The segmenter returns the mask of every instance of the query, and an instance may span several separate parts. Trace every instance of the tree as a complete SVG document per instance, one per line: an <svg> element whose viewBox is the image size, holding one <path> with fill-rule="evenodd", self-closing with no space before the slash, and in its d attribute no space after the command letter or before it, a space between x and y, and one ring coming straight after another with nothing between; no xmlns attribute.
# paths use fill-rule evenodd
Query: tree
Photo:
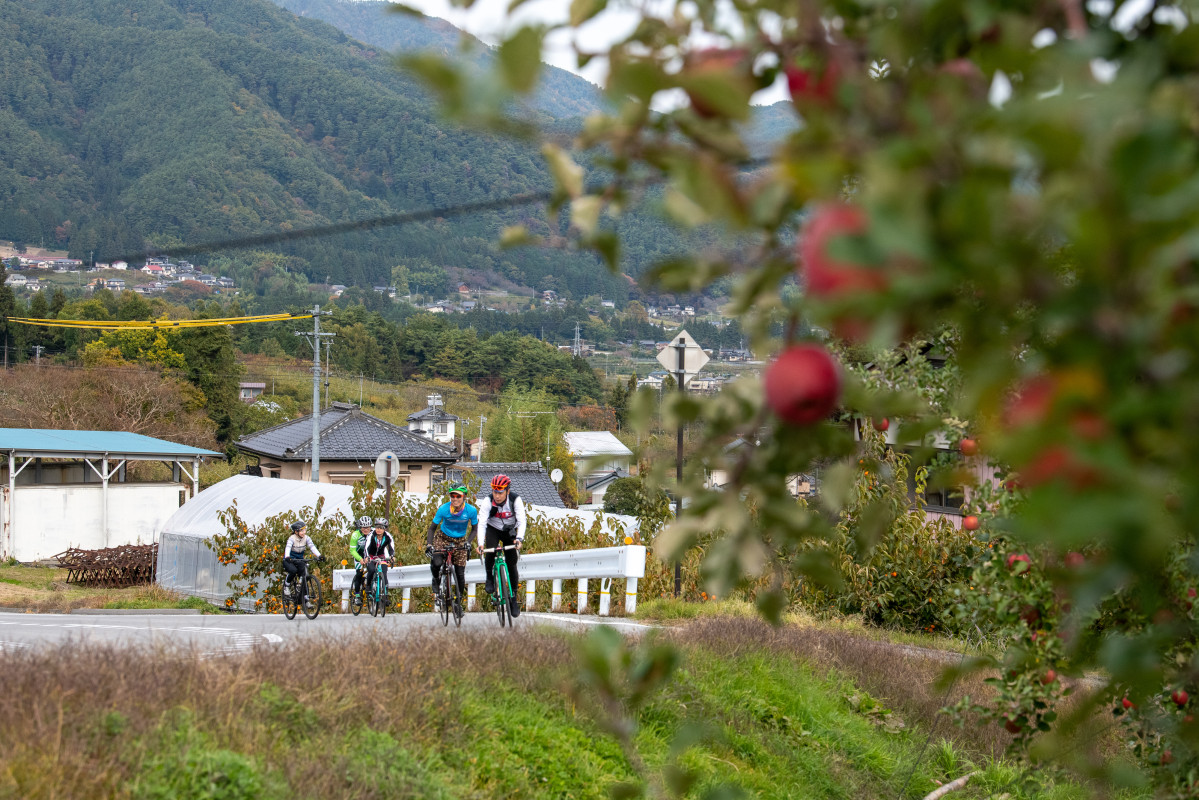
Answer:
<svg viewBox="0 0 1199 800"><path fill-rule="evenodd" d="M1159 782L1182 794L1199 763L1199 728L1158 700L1199 681L1196 623L1190 598L1199 579L1194 521L1199 502L1198 378L1188 366L1199 331L1191 241L1199 216L1185 189L1199 180L1189 92L1199 70L1191 8L1164 3L1138 17L1078 3L991 6L984 13L967 4L898 7L886 15L869 2L737 5L733 25L713 0L704 0L648 20L609 48L608 96L616 106L605 123L592 121L570 151L546 145L558 193L551 210L570 204L581 241L614 262L614 234L600 225L605 208L626 201L623 181L659 175L668 182L668 212L684 226L719 222L740 233L736 258L697 251L659 263L649 276L664 291L695 293L725 275L737 276L731 307L756 352L768 355L820 340L843 361L921 341L951 341L961 373L951 415L896 383L842 386L832 369L820 387L765 368L767 390L737 382L714 399L665 394L666 415L704 423L695 461L715 460L732 436L761 437L722 492L709 491L695 468L681 486L693 503L655 544L668 559L703 541L708 585L721 597L768 568L777 578L754 592L760 609L776 620L786 604L786 578L825 579L822 544L835 536L825 515L844 512L851 485L869 468L849 426L825 422L835 413L902 419L906 435L973 433L1017 502L984 480L976 486L978 509L1016 550L1005 564L988 557L997 590L1068 603L1077 627L1042 636L1026 620L1001 663L1005 692L1047 684L1045 666L1106 670L1144 737L1138 747ZM755 91L783 80L802 123L760 164L744 169L752 149L742 134ZM488 121L487 108L456 106L451 97L479 97L470 84L505 76L471 76L451 64L429 81L463 117ZM796 506L786 476L822 467L821 509ZM500 49L542 41L545 29L513 23ZM1021 732L1052 727L1048 718L1013 709L1004 726ZM611 176L592 174L574 156L599 151ZM661 115L651 108L660 93L674 90L687 100ZM593 3L562 27L586 24L604 5ZM808 415L789 414L783 401L811 402ZM872 526L892 524L884 508L867 516ZM501 107L509 98L494 88L487 101ZM1005 594L1004 608L1022 608Z"/></svg>

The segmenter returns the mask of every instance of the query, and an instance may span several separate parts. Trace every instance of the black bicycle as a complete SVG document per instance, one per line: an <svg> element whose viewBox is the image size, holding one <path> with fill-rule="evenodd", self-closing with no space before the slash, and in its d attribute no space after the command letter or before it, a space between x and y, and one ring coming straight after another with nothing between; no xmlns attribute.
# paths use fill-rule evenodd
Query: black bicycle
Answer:
<svg viewBox="0 0 1199 800"><path fill-rule="evenodd" d="M444 558L441 574L439 578L439 590L438 597L443 625L448 626L451 613L454 618L456 626L460 627L464 612L462 601L462 593L465 589L458 582L457 571L453 568L452 557L457 550L467 550L467 546L455 546L439 551Z"/></svg>
<svg viewBox="0 0 1199 800"><path fill-rule="evenodd" d="M378 559L374 573L374 578L366 593L366 602L367 608L371 615L385 617L389 600L389 594L382 567L384 560Z"/></svg>
<svg viewBox="0 0 1199 800"><path fill-rule="evenodd" d="M294 577L289 574L286 580L287 591L283 596L283 610L287 619L291 620L296 616L297 608L301 609L308 619L315 619L319 614L321 602L321 590L318 578L310 573L309 569L310 559L305 558L300 560L301 568L299 575Z"/></svg>
<svg viewBox="0 0 1199 800"><path fill-rule="evenodd" d="M365 596L367 592L367 588L365 585L365 576L362 587L357 591L351 590L349 606L352 615L356 616L360 614L364 606Z"/></svg>
<svg viewBox="0 0 1199 800"><path fill-rule="evenodd" d="M512 627L512 620L509 608L509 604L516 596L514 587L512 587L507 563L504 551L517 549L515 544L482 550L484 554L489 553L495 553L493 569L495 592L491 597L499 620L500 627Z"/></svg>

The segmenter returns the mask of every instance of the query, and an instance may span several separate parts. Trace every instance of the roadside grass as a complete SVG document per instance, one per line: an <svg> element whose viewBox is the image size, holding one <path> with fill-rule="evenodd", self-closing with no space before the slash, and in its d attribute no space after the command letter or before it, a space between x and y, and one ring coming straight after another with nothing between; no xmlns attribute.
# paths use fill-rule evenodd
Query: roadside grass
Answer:
<svg viewBox="0 0 1199 800"><path fill-rule="evenodd" d="M626 704L615 711L577 681L576 634L530 628L507 633L447 631L304 642L205 661L177 651L83 648L0 652L6 690L0 697L0 796L39 798L343 798L607 798L622 785L642 781L626 751L605 732L625 723ZM1091 796L1090 787L1009 762L972 757L947 726L923 749L929 732L920 719L884 702L841 669L790 652L793 641L761 636L759 623L723 619L662 633L681 651L682 663L672 680L636 710L636 756L658 775L666 766L690 774L689 798L735 784L741 796L773 798L922 798L937 785L978 767L983 775L953 797L1069 800Z"/></svg>
<svg viewBox="0 0 1199 800"><path fill-rule="evenodd" d="M186 597L155 584L118 588L89 587L66 583L68 570L55 567L16 565L2 565L0 569L0 610L6 609L44 613L64 613L81 608L100 608L121 609L194 608L206 613L221 612L219 608L198 598Z"/></svg>

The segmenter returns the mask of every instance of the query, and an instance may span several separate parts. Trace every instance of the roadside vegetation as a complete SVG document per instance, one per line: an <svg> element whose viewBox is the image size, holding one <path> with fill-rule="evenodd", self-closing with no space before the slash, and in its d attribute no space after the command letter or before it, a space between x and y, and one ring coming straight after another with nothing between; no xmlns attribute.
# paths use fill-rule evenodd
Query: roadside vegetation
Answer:
<svg viewBox="0 0 1199 800"><path fill-rule="evenodd" d="M220 659L171 658L166 670L161 651L86 649L1 653L0 666L11 682L0 703L7 724L0 734L0 795L27 797L206 798L341 797L536 797L607 798L655 786L677 796L825 798L923 797L939 784L976 770L980 773L955 797L1082 798L1089 788L994 756L1003 745L935 721L935 703L897 707L845 671L848 650L821 652L803 648L793 634L775 632L761 620L728 618L704 622L631 646L605 628L586 637L534 630L471 638L454 631L356 640L351 652L342 641L320 640Z"/></svg>
<svg viewBox="0 0 1199 800"><path fill-rule="evenodd" d="M89 587L66 583L68 570L52 567L7 564L0 566L0 611L24 611L46 613L66 613L75 609L198 609L207 614L218 611L217 607L199 598L184 596L155 584L118 588Z"/></svg>

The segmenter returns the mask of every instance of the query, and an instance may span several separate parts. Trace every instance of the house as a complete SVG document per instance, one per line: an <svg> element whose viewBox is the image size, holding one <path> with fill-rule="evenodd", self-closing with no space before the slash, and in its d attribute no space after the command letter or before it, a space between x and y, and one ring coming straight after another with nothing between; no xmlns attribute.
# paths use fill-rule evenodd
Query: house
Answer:
<svg viewBox="0 0 1199 800"><path fill-rule="evenodd" d="M614 301L605 300L601 300L601 308L615 309L615 305Z"/></svg>
<svg viewBox="0 0 1199 800"><path fill-rule="evenodd" d="M616 472L620 473L617 477L627 476L636 472L632 462L633 452L609 431L580 431L563 433L567 447L574 461L580 492L580 502L595 503L594 496L597 491L601 499L610 481L603 478ZM587 489L593 482L596 489Z"/></svg>
<svg viewBox="0 0 1199 800"><path fill-rule="evenodd" d="M511 491L523 498L526 503L540 507L566 508L546 470L540 462L477 463L469 462L461 462L454 465L448 474L448 480L461 482L469 475L473 475L480 480L479 497L484 496L489 491L490 481L495 475L504 474L511 479Z"/></svg>
<svg viewBox="0 0 1199 800"><path fill-rule="evenodd" d="M818 484L815 476L799 473L788 475L786 482L788 489L794 498L813 496L816 492ZM728 483L730 478L728 470L723 466L715 466L708 470L707 484L709 488L720 489ZM739 437L722 449L727 463L735 461L742 448L749 446L757 446L757 442L752 444L743 437Z"/></svg>
<svg viewBox="0 0 1199 800"><path fill-rule="evenodd" d="M619 478L630 477L625 469L613 469L591 475L583 482L579 493L581 497L589 497L589 505L602 507L607 489Z"/></svg>
<svg viewBox="0 0 1199 800"><path fill-rule="evenodd" d="M50 558L72 546L87 549L156 543L165 521L175 513L183 501L197 493L201 461L224 458L220 453L129 432L0 428L0 483L5 487L0 496L0 557L29 562ZM163 462L172 467L169 480L137 481L125 468L134 461Z"/></svg>
<svg viewBox="0 0 1199 800"><path fill-rule="evenodd" d="M341 297L347 289L348 287L340 284L336 284L329 287L330 294L334 297Z"/></svg>
<svg viewBox="0 0 1199 800"><path fill-rule="evenodd" d="M216 279L216 287L224 289L234 288L234 282L232 278L221 276Z"/></svg>
<svg viewBox="0 0 1199 800"><path fill-rule="evenodd" d="M397 292L396 287L392 286L373 286L373 291L387 296L392 299L396 298Z"/></svg>
<svg viewBox="0 0 1199 800"><path fill-rule="evenodd" d="M9 274L5 280L5 284L14 287L23 287L27 284L28 280L26 276L18 274Z"/></svg>
<svg viewBox="0 0 1199 800"><path fill-rule="evenodd" d="M216 276L209 274L202 274L195 280L197 280L207 286L211 287L216 285L218 279Z"/></svg>
<svg viewBox="0 0 1199 800"><path fill-rule="evenodd" d="M457 453L451 448L366 413L354 404L335 402L329 407L321 410L317 422L319 430L320 483L353 484L372 471L379 454L390 451L397 456L399 469L394 487L399 491L426 493L435 478L440 479L457 460ZM257 459L262 476L300 480L312 480L313 415L307 416L242 437L235 445L240 452Z"/></svg>
<svg viewBox="0 0 1199 800"><path fill-rule="evenodd" d="M109 269L117 270L128 271L128 262L121 260L112 262Z"/></svg>
<svg viewBox="0 0 1199 800"><path fill-rule="evenodd" d="M463 312L469 312L478 309L478 302L474 300L466 300L461 303L461 307Z"/></svg>
<svg viewBox="0 0 1199 800"><path fill-rule="evenodd" d="M452 446L456 435L456 424L459 418L445 411L442 404L441 395L429 395L427 399L429 404L426 408L412 414L407 417L409 431L417 435L428 437L434 441Z"/></svg>
<svg viewBox="0 0 1199 800"><path fill-rule="evenodd" d="M105 287L112 291L117 292L123 291L126 287L126 281L123 279L115 278L111 278L104 281Z"/></svg>
<svg viewBox="0 0 1199 800"><path fill-rule="evenodd" d="M462 295L469 295L470 291L469 286L465 283L460 283L457 289L458 293Z"/></svg>
<svg viewBox="0 0 1199 800"><path fill-rule="evenodd" d="M154 277L161 277L164 272L162 265L153 262L149 262L141 268L141 271Z"/></svg>
<svg viewBox="0 0 1199 800"><path fill-rule="evenodd" d="M239 382L239 397L243 402L252 403L265 392L265 382Z"/></svg>

